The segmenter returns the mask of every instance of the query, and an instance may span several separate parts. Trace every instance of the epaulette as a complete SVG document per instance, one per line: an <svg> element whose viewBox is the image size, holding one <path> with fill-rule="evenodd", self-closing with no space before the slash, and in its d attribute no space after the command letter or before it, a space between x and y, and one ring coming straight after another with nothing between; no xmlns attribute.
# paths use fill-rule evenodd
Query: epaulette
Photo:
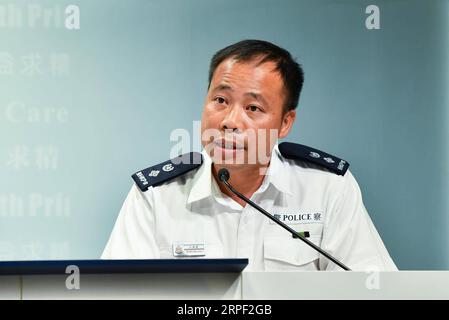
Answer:
<svg viewBox="0 0 449 320"><path fill-rule="evenodd" d="M346 161L321 151L304 145L286 142L284 142L279 144L279 150L282 156L288 159L299 160L312 163L325 168L334 173L338 175L344 175L349 167L349 163Z"/></svg>
<svg viewBox="0 0 449 320"><path fill-rule="evenodd" d="M146 192L150 186L155 187L197 168L202 165L202 153L192 152L177 157L137 172L131 176L141 191Z"/></svg>

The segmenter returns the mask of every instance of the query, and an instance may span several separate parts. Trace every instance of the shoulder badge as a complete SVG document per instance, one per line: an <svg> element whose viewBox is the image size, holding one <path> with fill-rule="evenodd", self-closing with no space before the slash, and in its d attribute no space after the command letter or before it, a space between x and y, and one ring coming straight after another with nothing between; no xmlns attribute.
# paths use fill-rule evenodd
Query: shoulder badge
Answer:
<svg viewBox="0 0 449 320"><path fill-rule="evenodd" d="M177 157L156 165L137 172L131 176L141 191L146 192L150 186L157 186L182 175L201 166L202 162L202 153L192 152Z"/></svg>
<svg viewBox="0 0 449 320"><path fill-rule="evenodd" d="M344 175L349 167L349 163L346 161L321 151L304 145L286 142L284 142L279 144L279 150L283 157L288 159L299 160L312 163L322 167L326 168L330 171L338 175Z"/></svg>

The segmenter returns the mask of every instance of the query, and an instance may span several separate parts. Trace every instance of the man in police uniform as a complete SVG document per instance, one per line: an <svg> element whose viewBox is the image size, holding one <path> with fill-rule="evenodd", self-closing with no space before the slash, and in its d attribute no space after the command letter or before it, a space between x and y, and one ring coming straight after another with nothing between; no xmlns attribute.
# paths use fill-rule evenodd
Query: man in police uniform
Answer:
<svg viewBox="0 0 449 320"><path fill-rule="evenodd" d="M276 140L288 136L296 116L296 109L303 83L303 71L287 51L268 42L256 40L245 40L218 51L212 59L209 74L209 85L202 117L202 142L204 149L201 154L191 153L142 170L132 176L135 182L124 203L102 257L104 259L139 259L192 257L213 258L248 257L250 263L246 270L268 271L321 270L342 270L338 266L281 228L229 191L217 177L217 172L224 167L230 172L229 182L234 188L339 260L353 270L397 270L364 207L360 190L345 161L316 149L293 143L282 143L278 145Z"/></svg>

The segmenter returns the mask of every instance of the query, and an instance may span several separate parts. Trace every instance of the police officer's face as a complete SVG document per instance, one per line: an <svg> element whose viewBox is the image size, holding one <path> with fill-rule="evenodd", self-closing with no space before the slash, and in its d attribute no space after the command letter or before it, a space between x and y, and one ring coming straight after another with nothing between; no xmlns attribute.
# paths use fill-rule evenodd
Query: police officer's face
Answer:
<svg viewBox="0 0 449 320"><path fill-rule="evenodd" d="M284 85L281 76L275 69L275 63L269 62L258 65L258 60L247 62L238 62L232 59L227 59L220 64L215 71L206 98L202 118L202 143L216 164L226 164L230 166L246 164L266 164L270 157L272 148L278 138L283 138L289 133L296 115L294 109L286 112L284 108L285 96Z"/></svg>

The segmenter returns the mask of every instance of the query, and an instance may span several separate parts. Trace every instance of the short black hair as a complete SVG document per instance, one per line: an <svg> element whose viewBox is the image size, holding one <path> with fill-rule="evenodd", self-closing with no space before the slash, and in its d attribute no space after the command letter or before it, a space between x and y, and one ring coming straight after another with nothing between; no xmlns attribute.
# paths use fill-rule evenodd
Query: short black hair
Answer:
<svg viewBox="0 0 449 320"><path fill-rule="evenodd" d="M215 71L219 64L228 58L232 58L237 61L250 61L258 57L262 58L258 65L271 61L276 64L276 69L280 74L283 80L286 91L286 100L284 106L285 111L296 109L298 103L304 80L304 73L301 65L296 62L288 51L272 43L261 40L244 40L228 46L216 52L211 60L209 70L209 88Z"/></svg>

